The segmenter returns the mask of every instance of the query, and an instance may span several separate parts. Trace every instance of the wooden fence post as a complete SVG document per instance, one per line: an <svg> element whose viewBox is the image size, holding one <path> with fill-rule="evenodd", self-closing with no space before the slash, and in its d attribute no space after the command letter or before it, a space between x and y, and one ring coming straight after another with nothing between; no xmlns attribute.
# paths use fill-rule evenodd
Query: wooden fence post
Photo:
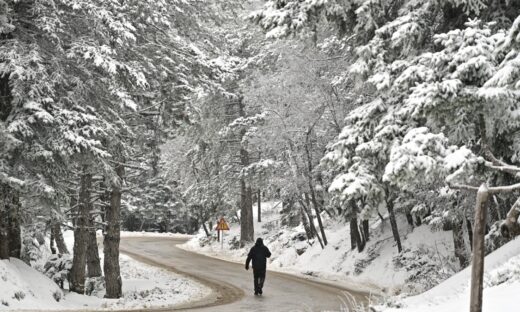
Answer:
<svg viewBox="0 0 520 312"><path fill-rule="evenodd" d="M471 279L470 308L470 312L482 312L483 281L485 246L485 235L487 202L489 197L489 190L485 182L483 183L478 190L476 199L475 216L475 222L473 234L473 256L471 272Z"/></svg>

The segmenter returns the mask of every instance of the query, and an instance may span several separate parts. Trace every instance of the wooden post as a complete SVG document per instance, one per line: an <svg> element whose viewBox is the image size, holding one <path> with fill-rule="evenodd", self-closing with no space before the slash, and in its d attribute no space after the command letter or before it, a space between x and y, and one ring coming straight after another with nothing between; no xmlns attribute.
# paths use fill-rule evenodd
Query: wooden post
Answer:
<svg viewBox="0 0 520 312"><path fill-rule="evenodd" d="M473 235L473 256L471 274L471 279L470 308L470 312L482 312L483 281L485 246L486 209L486 205L489 197L489 190L485 182L483 183L478 190L476 200L475 221Z"/></svg>

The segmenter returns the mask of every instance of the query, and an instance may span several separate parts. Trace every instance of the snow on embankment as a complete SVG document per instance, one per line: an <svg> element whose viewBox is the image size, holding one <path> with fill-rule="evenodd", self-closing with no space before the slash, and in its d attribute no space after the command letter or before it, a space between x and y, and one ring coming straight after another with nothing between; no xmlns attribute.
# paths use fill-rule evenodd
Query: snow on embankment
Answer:
<svg viewBox="0 0 520 312"><path fill-rule="evenodd" d="M212 291L205 286L192 280L164 269L141 263L124 254L120 256L120 266L123 288L123 297L119 299L104 299L105 289L96 290L91 296L82 295L61 290L51 279L17 259L5 260L0 260L0 310L28 310L32 311L43 310L107 310L122 309L126 310L170 307L201 299L208 295ZM72 250L74 240L72 231L65 231L64 236L68 249ZM126 233L121 236L145 236L141 233ZM50 256L46 246L42 246L44 258ZM39 259L39 263L42 267L46 259ZM101 249L100 257L103 262L103 254ZM175 237L181 237L178 235L167 235Z"/></svg>
<svg viewBox="0 0 520 312"><path fill-rule="evenodd" d="M490 254L485 259L484 291L483 298L483 312L507 312L518 311L518 295L520 292L520 239L517 238ZM469 310L469 290L471 267L468 267L430 290L419 295L407 298L397 303L397 307L391 308L378 307L376 311L393 312L456 312Z"/></svg>
<svg viewBox="0 0 520 312"><path fill-rule="evenodd" d="M57 305L58 301L63 298L63 293L59 287L51 280L27 265L19 259L12 258L9 260L0 260L0 310L9 310L32 309L36 308L43 309L50 309Z"/></svg>

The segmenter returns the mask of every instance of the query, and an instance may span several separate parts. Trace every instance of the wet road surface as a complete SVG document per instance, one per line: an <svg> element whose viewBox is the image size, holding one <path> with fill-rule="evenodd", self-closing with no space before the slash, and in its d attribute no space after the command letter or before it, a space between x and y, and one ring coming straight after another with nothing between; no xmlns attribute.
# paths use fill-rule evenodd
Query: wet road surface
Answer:
<svg viewBox="0 0 520 312"><path fill-rule="evenodd" d="M267 273L263 296L253 296L252 270L246 271L244 265L220 260L180 249L175 245L184 243L186 239L163 238L157 237L140 237L136 238L122 238L120 251L139 261L164 268L182 274L199 282L213 289L213 293L201 300L176 307L174 310L204 311L224 311L228 312L241 311L277 312L302 311L350 311L341 308L346 296L351 296L359 302L364 302L366 299L364 294L355 290L350 290L335 286L311 281L286 274L269 271ZM165 311L171 309L159 309Z"/></svg>

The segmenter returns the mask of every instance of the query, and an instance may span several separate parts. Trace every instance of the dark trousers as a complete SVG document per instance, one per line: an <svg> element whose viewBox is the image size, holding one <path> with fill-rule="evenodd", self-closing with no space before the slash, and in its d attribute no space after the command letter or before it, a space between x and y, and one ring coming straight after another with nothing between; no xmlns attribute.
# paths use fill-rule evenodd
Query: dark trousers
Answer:
<svg viewBox="0 0 520 312"><path fill-rule="evenodd" d="M254 278L254 285L255 293L260 293L262 290L265 279L266 271L264 270L253 270Z"/></svg>

